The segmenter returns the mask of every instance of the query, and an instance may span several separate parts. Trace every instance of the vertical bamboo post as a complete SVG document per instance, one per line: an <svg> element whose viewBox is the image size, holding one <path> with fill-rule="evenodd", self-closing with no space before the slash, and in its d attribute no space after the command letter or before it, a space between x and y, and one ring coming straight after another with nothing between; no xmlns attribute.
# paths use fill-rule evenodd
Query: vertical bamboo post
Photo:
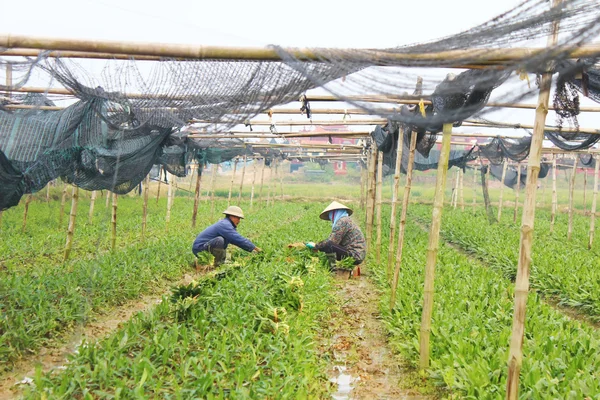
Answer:
<svg viewBox="0 0 600 400"><path fill-rule="evenodd" d="M584 168L583 171L583 209L584 215L586 214L587 210L586 191L587 193L587 168Z"/></svg>
<svg viewBox="0 0 600 400"><path fill-rule="evenodd" d="M473 203L472 201L473 207L473 212L475 215L476 209L476 203L477 183L477 167L475 166L473 166Z"/></svg>
<svg viewBox="0 0 600 400"><path fill-rule="evenodd" d="M163 167L159 163L159 165L158 184L156 200L156 203L157 205L160 197L161 182L162 182L161 176ZM107 199L107 203L108 205L108 201ZM166 170L165 173L166 175Z"/></svg>
<svg viewBox="0 0 600 400"><path fill-rule="evenodd" d="M513 218L513 223L517 223L517 218L519 203L519 198L521 183L521 164L520 161L517 165L517 182L515 196L515 200Z"/></svg>
<svg viewBox="0 0 600 400"><path fill-rule="evenodd" d="M198 162L196 169L190 166L191 170L191 174L190 175L188 191L191 191L191 189L193 182L194 172L199 172L197 171L199 164Z"/></svg>
<svg viewBox="0 0 600 400"><path fill-rule="evenodd" d="M444 193L445 189L452 132L452 124L443 124L443 132L442 145L438 164L436 184L434 203L432 215L432 222L430 228L425 271L424 294L422 317L420 331L420 360L419 365L422 370L426 369L429 365L431 320L433 305L435 266L437 261L437 254L439 247L439 236L441 225L441 220L444 203Z"/></svg>
<svg viewBox="0 0 600 400"><path fill-rule="evenodd" d="M209 186L207 190L205 202L208 203L210 199L212 201L211 197L211 193L213 190L215 178L216 173L218 168L218 164L212 164L211 167L211 176L209 182Z"/></svg>
<svg viewBox="0 0 600 400"><path fill-rule="evenodd" d="M111 195L111 193L108 189L106 192L106 197L105 208L108 208L110 203Z"/></svg>
<svg viewBox="0 0 600 400"><path fill-rule="evenodd" d="M279 166L279 172L280 188L281 197L282 202L284 198L283 183L283 173L284 175L283 166L283 159L282 159Z"/></svg>
<svg viewBox="0 0 600 400"><path fill-rule="evenodd" d="M261 167L260 182L260 186L258 200L256 201L261 201L263 198L263 191L264 179L264 175L266 163L266 158L263 158L263 161Z"/></svg>
<svg viewBox="0 0 600 400"><path fill-rule="evenodd" d="M242 194L245 176L246 166L247 161L247 157L248 156L244 155L243 160L243 165L242 170L241 179L238 197L238 203L237 201L238 206L240 206L242 197Z"/></svg>
<svg viewBox="0 0 600 400"><path fill-rule="evenodd" d="M390 310L392 310L396 301L396 295L401 265L405 230L407 214L407 210L409 202L411 187L417 136L417 132L411 132L410 149L407 167L406 168L406 182L403 196L402 209L401 213L397 245L396 254L395 266L392 285L391 287Z"/></svg>
<svg viewBox="0 0 600 400"><path fill-rule="evenodd" d="M365 189L364 185L366 184L365 173L365 169L364 169L361 164L360 169L360 208L363 209L365 208Z"/></svg>
<svg viewBox="0 0 600 400"><path fill-rule="evenodd" d="M257 171L257 160L255 159L253 159L253 174L251 190L250 203L250 207L252 210L253 206L254 194L255 190L255 186Z"/></svg>
<svg viewBox="0 0 600 400"><path fill-rule="evenodd" d="M145 239L145 235L147 224L147 218L148 202L149 194L150 178L150 174L148 173L145 179L144 184L143 204L142 225L142 231L141 233L142 243Z"/></svg>
<svg viewBox="0 0 600 400"><path fill-rule="evenodd" d="M50 199L50 186L51 182L48 182L46 186L46 202L48 203Z"/></svg>
<svg viewBox="0 0 600 400"><path fill-rule="evenodd" d="M381 243L382 229L381 224L382 220L381 216L382 202L382 186L383 154L382 152L379 152L378 157L378 162L376 192L376 215L377 233L376 244L377 248L376 255L376 260L377 264L380 264L381 256Z"/></svg>
<svg viewBox="0 0 600 400"><path fill-rule="evenodd" d="M95 190L93 190L91 194L90 205L90 206L88 214L88 223L91 225L93 221L94 208L95 202L97 195L97 191Z"/></svg>
<svg viewBox="0 0 600 400"><path fill-rule="evenodd" d="M392 196L390 222L390 227L388 251L387 264L387 268L386 270L388 279L392 277L392 266L394 250L394 245L396 226L396 213L398 202L398 196L400 180L401 167L401 163L404 144L404 128L402 125L399 129L395 167L394 176L394 180Z"/></svg>
<svg viewBox="0 0 600 400"><path fill-rule="evenodd" d="M219 164L213 164L212 166L213 170L211 186L211 195L210 199L211 203L211 219L214 218L215 204L215 193L216 189L215 188L216 180L216 176L218 172L218 170Z"/></svg>
<svg viewBox="0 0 600 400"><path fill-rule="evenodd" d="M575 156L573 166L571 173L569 185L569 208L568 223L567 240L570 241L572 236L573 227L574 199L574 191L575 181L577 166L577 159Z"/></svg>
<svg viewBox="0 0 600 400"><path fill-rule="evenodd" d="M63 261L67 261L72 249L76 218L77 210L79 195L79 188L73 184L72 195L72 201L68 229Z"/></svg>
<svg viewBox="0 0 600 400"><path fill-rule="evenodd" d="M456 208L455 203L455 199L457 192L457 185L458 181L457 176L459 174L455 173L453 176L451 194L450 205L451 207Z"/></svg>
<svg viewBox="0 0 600 400"><path fill-rule="evenodd" d="M503 163L503 168L501 178L500 192L499 197L499 201L497 217L498 222L502 221L501 220L501 217L503 205L503 196L505 184L504 183L505 180L508 163L505 159Z"/></svg>
<svg viewBox="0 0 600 400"><path fill-rule="evenodd" d="M63 190L62 194L60 211L59 216L59 230L62 225L63 221L63 217L65 206L67 194L67 184L65 183L63 183Z"/></svg>
<svg viewBox="0 0 600 400"><path fill-rule="evenodd" d="M24 233L26 229L26 227L28 212L29 206L32 200L33 195L32 194L28 194L26 198L24 209L23 221L22 228L21 232Z"/></svg>
<svg viewBox="0 0 600 400"><path fill-rule="evenodd" d="M489 225L496 221L494 218L490 200L488 183L489 181L489 175L490 165L484 166L482 164L481 173L481 179L483 196L486 213L488 219Z"/></svg>
<svg viewBox="0 0 600 400"><path fill-rule="evenodd" d="M111 243L111 250L115 251L116 245L117 222L117 208L118 196L116 193L112 193L112 207L111 222L112 226Z"/></svg>
<svg viewBox="0 0 600 400"><path fill-rule="evenodd" d="M557 208L557 163L556 156L554 154L552 164L552 206L551 215L550 232L554 231L553 230L556 218Z"/></svg>
<svg viewBox="0 0 600 400"><path fill-rule="evenodd" d="M375 200L375 187L376 179L375 175L376 171L377 155L377 150L374 143L371 150L370 159L369 157L370 162L368 174L369 182L367 197L367 219L366 223L367 243L367 251L372 249L371 243L372 243Z"/></svg>
<svg viewBox="0 0 600 400"><path fill-rule="evenodd" d="M598 175L600 164L598 157L594 157L594 184L592 202L590 216L590 225L589 236L588 249L591 249L593 243L595 228L595 221L597 200L598 190Z"/></svg>
<svg viewBox="0 0 600 400"><path fill-rule="evenodd" d="M169 230L168 229L170 221L171 212L173 201L173 175L166 171L165 172L165 176L168 180L168 188L167 201L166 222L165 228L167 232Z"/></svg>
<svg viewBox="0 0 600 400"><path fill-rule="evenodd" d="M272 183L273 167L275 163L276 165L276 159L272 159L270 167L269 165L269 173L267 179L267 191L266 206L268 207L270 203L272 203L271 197L272 187Z"/></svg>
<svg viewBox="0 0 600 400"><path fill-rule="evenodd" d="M464 173L462 169L459 169L459 195L460 201L461 211L464 211L465 204L464 201L464 192L463 187Z"/></svg>
<svg viewBox="0 0 600 400"><path fill-rule="evenodd" d="M238 158L237 156L234 160L234 165L231 178L230 184L228 197L228 201L227 206L229 207L231 199L232 192L235 176L236 170L237 168Z"/></svg>
<svg viewBox="0 0 600 400"><path fill-rule="evenodd" d="M198 163L197 167L196 182L193 211L192 218L192 228L196 227L198 207L200 199L201 189L201 181L203 170L203 163L199 162Z"/></svg>
<svg viewBox="0 0 600 400"><path fill-rule="evenodd" d="M540 82L540 90L536 112L536 116L530 149L525 197L521 225L520 247L515 287L515 304L509 357L508 362L508 370L506 400L518 400L519 377L522 364L522 348L525 329L526 306L528 294L532 244L535 215L535 202L545 124L549 101L552 78L552 73L543 73ZM550 47L554 46L558 39L558 20L553 23L553 33L548 42ZM553 6L557 6L561 0L553 0Z"/></svg>

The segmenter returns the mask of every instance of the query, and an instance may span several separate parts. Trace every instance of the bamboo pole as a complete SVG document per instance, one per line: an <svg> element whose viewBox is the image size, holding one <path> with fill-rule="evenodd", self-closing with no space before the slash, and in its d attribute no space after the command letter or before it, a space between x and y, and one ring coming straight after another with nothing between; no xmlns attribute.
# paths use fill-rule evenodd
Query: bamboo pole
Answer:
<svg viewBox="0 0 600 400"><path fill-rule="evenodd" d="M46 186L46 202L48 203L50 199L50 186L51 182L48 182Z"/></svg>
<svg viewBox="0 0 600 400"><path fill-rule="evenodd" d="M458 170L457 170L453 177L452 189L451 200L451 205L455 210L457 206L458 191L459 177L459 175Z"/></svg>
<svg viewBox="0 0 600 400"><path fill-rule="evenodd" d="M364 185L366 184L365 173L365 169L364 169L361 164L360 169L360 208L363 209L365 208L365 189Z"/></svg>
<svg viewBox="0 0 600 400"><path fill-rule="evenodd" d="M556 156L554 154L552 164L552 206L551 215L550 232L553 232L554 225L555 223L558 203L557 196L557 167Z"/></svg>
<svg viewBox="0 0 600 400"><path fill-rule="evenodd" d="M247 158L246 154L245 156L244 154L243 161L243 165L242 170L241 179L238 197L238 203L237 201L238 206L240 206L242 198L242 194L244 181L246 168Z"/></svg>
<svg viewBox="0 0 600 400"><path fill-rule="evenodd" d="M157 205L160 197L160 192L162 180L161 176L163 171L161 170L163 169L162 165L159 165L158 184L157 194L156 199L156 203ZM166 170L164 173L166 177Z"/></svg>
<svg viewBox="0 0 600 400"><path fill-rule="evenodd" d="M232 192L235 176L236 171L237 167L238 160L237 156L234 160L234 165L230 183L227 206L229 207L231 199Z"/></svg>
<svg viewBox="0 0 600 400"><path fill-rule="evenodd" d="M518 400L519 378L523 355L522 348L525 331L526 306L528 294L532 244L535 215L535 203L537 184L540 167L540 162L544 136L544 128L548 108L552 78L552 73L543 73L540 82L540 90L529 156L525 198L521 226L520 248L515 286L515 302L511 340L508 362L508 371L506 395L507 400ZM558 39L558 21L553 24L553 32L548 41L549 47L555 46ZM562 0L553 0L553 6L558 6Z"/></svg>
<svg viewBox="0 0 600 400"><path fill-rule="evenodd" d="M21 232L24 233L26 229L26 227L28 212L29 206L32 200L33 195L32 194L28 194L26 198L24 209L23 221L22 228Z"/></svg>
<svg viewBox="0 0 600 400"><path fill-rule="evenodd" d="M520 161L517 165L517 182L515 196L515 200L513 218L513 223L517 223L517 218L519 203L519 199L521 183L521 164Z"/></svg>
<svg viewBox="0 0 600 400"><path fill-rule="evenodd" d="M201 189L201 181L203 170L203 163L198 163L196 178L196 182L195 191L193 211L192 218L192 228L196 227L198 207L200 199Z"/></svg>
<svg viewBox="0 0 600 400"><path fill-rule="evenodd" d="M106 192L106 197L105 208L108 208L109 206L110 201L111 197L111 193L108 189Z"/></svg>
<svg viewBox="0 0 600 400"><path fill-rule="evenodd" d="M508 164L507 160L504 160L503 164L503 168L501 177L501 181L499 199L499 200L497 219L499 223L501 221L501 217L503 205L503 196L505 184L504 183Z"/></svg>
<svg viewBox="0 0 600 400"><path fill-rule="evenodd" d="M173 201L173 175L171 174L167 171L165 171L165 176L168 181L167 207L166 216L166 223L165 228L167 232L169 230L168 229L170 221L171 212Z"/></svg>
<svg viewBox="0 0 600 400"><path fill-rule="evenodd" d="M257 171L257 159L253 159L253 163L252 161L253 167L253 175L251 188L250 205L251 210L253 207L253 203L255 190L255 186Z"/></svg>
<svg viewBox="0 0 600 400"><path fill-rule="evenodd" d="M435 194L432 216L432 222L430 228L425 271L424 291L424 295L422 317L420 331L420 369L424 370L429 367L430 344L431 321L433 306L435 266L437 262L437 254L439 247L439 236L441 225L441 220L444 203L444 193L445 189L452 132L452 124L444 124L443 131L442 147L440 153L438 164Z"/></svg>
<svg viewBox="0 0 600 400"><path fill-rule="evenodd" d="M263 161L261 167L260 182L260 186L258 200L259 201L263 200L263 190L264 178L264 174L266 163L266 158L263 158Z"/></svg>
<svg viewBox="0 0 600 400"><path fill-rule="evenodd" d="M459 169L459 191L460 201L461 211L464 211L465 204L464 201L464 193L463 186L464 174L462 169Z"/></svg>
<svg viewBox="0 0 600 400"><path fill-rule="evenodd" d="M192 188L194 174L197 170L197 168L194 168L190 166L191 170L191 174L190 175L188 191L191 191L191 186Z"/></svg>
<svg viewBox="0 0 600 400"><path fill-rule="evenodd" d="M61 205L59 215L59 230L62 225L65 206L67 194L67 184L63 182L63 189L61 201Z"/></svg>
<svg viewBox="0 0 600 400"><path fill-rule="evenodd" d="M111 222L112 226L111 243L111 250L114 251L116 247L116 243L117 223L117 214L118 200L118 196L116 193L112 193L112 207Z"/></svg>
<svg viewBox="0 0 600 400"><path fill-rule="evenodd" d="M141 234L142 242L145 241L145 234L147 226L147 218L148 202L149 194L150 178L150 174L148 173L145 179L144 184L143 206L142 221L142 225Z"/></svg>
<svg viewBox="0 0 600 400"><path fill-rule="evenodd" d="M595 229L595 221L597 200L598 190L598 174L600 165L600 161L598 157L594 157L595 164L594 169L594 184L592 202L590 216L590 225L589 236L588 249L591 249L593 244Z"/></svg>
<svg viewBox="0 0 600 400"><path fill-rule="evenodd" d="M377 172L376 195L376 215L377 233L376 244L377 248L376 255L376 261L379 266L381 259L381 243L382 229L381 225L382 221L381 215L382 201L382 183L383 157L383 153L379 151L378 157Z"/></svg>
<svg viewBox="0 0 600 400"><path fill-rule="evenodd" d="M283 166L283 158L279 164L279 173L280 187L281 199L283 202L284 197L283 184L283 173L284 175Z"/></svg>
<svg viewBox="0 0 600 400"><path fill-rule="evenodd" d="M215 175L217 171L218 167L218 164L212 164L211 169L211 176L209 182L209 186L206 193L206 197L205 202L208 203L210 199L212 201L211 197L210 196L214 186Z"/></svg>
<svg viewBox="0 0 600 400"><path fill-rule="evenodd" d="M482 166L481 171L481 180L483 196L486 213L488 221L491 225L495 221L491 207L491 204L490 200L488 183L489 171L490 170L489 166Z"/></svg>
<svg viewBox="0 0 600 400"><path fill-rule="evenodd" d="M215 202L214 197L215 199L215 187L216 175L218 171L219 164L213 164L212 167L214 168L213 170L211 186L211 219L215 218L214 217L215 206Z"/></svg>
<svg viewBox="0 0 600 400"><path fill-rule="evenodd" d="M93 220L94 208L95 202L97 195L97 191L95 190L93 190L91 194L90 202L90 206L88 214L88 224L92 225Z"/></svg>
<svg viewBox="0 0 600 400"><path fill-rule="evenodd" d="M372 249L373 224L374 220L375 196L376 171L377 155L377 151L376 146L374 143L369 158L370 162L368 174L369 184L368 188L367 199L367 219L366 223L367 243L367 249L368 251Z"/></svg>
<svg viewBox="0 0 600 400"><path fill-rule="evenodd" d="M476 205L477 181L477 168L475 165L473 168L473 203L472 201L473 207L473 212L475 215L476 211Z"/></svg>
<svg viewBox="0 0 600 400"><path fill-rule="evenodd" d="M583 171L583 209L584 215L586 214L587 210L586 198L587 190L587 168L584 168Z"/></svg>
<svg viewBox="0 0 600 400"><path fill-rule="evenodd" d="M392 266L394 250L394 246L396 226L396 213L398 202L398 198L401 169L401 163L404 144L404 128L401 126L399 130L397 145L397 149L394 176L393 180L394 180L391 204L390 227L387 263L387 268L386 270L388 279L392 277Z"/></svg>
<svg viewBox="0 0 600 400"><path fill-rule="evenodd" d="M573 227L574 199L574 191L576 174L577 166L577 159L574 159L573 167L571 173L569 185L569 208L568 223L567 240L570 241L572 236Z"/></svg>
<svg viewBox="0 0 600 400"><path fill-rule="evenodd" d="M407 210L409 203L415 154L417 136L417 132L411 132L410 148L408 161L406 169L406 182L403 195L402 208L399 227L398 238L396 253L395 265L393 277L393 281L391 286L390 309L391 311L393 309L396 301L396 297L403 252L403 247L407 214Z"/></svg>
<svg viewBox="0 0 600 400"><path fill-rule="evenodd" d="M73 184L72 195L72 201L69 222L66 243L64 251L64 256L63 261L67 261L70 255L72 249L76 218L77 210L79 195L79 188Z"/></svg>

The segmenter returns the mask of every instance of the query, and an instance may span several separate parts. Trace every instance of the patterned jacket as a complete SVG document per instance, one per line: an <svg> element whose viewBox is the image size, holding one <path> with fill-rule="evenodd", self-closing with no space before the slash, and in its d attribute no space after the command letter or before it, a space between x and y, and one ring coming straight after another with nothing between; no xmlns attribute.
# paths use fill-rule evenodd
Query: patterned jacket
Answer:
<svg viewBox="0 0 600 400"><path fill-rule="evenodd" d="M325 242L330 241L347 249L352 256L356 261L361 262L366 258L366 242L363 234L358 226L348 215L339 219L337 223L333 228L331 233L327 240L317 243L315 249L320 250L325 244Z"/></svg>

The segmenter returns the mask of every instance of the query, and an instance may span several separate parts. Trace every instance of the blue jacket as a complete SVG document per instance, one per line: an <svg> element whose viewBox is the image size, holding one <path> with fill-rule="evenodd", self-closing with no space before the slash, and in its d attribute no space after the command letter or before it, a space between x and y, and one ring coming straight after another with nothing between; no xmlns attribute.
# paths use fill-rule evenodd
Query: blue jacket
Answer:
<svg viewBox="0 0 600 400"><path fill-rule="evenodd" d="M194 241L192 251L196 254L202 246L211 240L219 236L224 238L225 244L226 249L229 243L230 243L247 251L253 251L256 246L248 239L244 237L237 232L236 227L229 218L225 217L225 218L208 227L199 234Z"/></svg>

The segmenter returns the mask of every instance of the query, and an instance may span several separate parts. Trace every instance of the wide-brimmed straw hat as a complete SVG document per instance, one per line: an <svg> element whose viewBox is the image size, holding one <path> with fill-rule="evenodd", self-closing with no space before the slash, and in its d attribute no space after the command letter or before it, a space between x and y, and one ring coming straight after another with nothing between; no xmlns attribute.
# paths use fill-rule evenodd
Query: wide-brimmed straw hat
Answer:
<svg viewBox="0 0 600 400"><path fill-rule="evenodd" d="M353 210L346 206L338 202L334 201L332 203L328 205L325 209L320 215L320 219L327 220L329 220L329 211L335 210L339 210L343 209L348 211L348 215L352 215L353 211Z"/></svg>
<svg viewBox="0 0 600 400"><path fill-rule="evenodd" d="M229 206L224 212L223 210L223 214L228 215L235 216L243 219L245 217L241 208L237 206Z"/></svg>

